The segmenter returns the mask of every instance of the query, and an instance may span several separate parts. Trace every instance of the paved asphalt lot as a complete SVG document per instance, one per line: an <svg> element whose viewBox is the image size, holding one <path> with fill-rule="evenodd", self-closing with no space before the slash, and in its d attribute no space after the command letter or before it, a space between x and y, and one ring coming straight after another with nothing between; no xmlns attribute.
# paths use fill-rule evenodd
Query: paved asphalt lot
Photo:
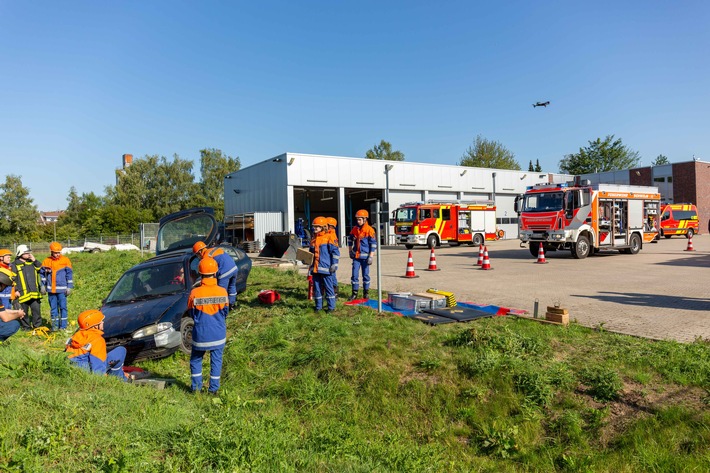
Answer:
<svg viewBox="0 0 710 473"><path fill-rule="evenodd" d="M710 238L707 234L693 237L694 252L684 251L689 241L683 237L676 237L645 245L638 255L603 252L583 260L575 260L568 251L546 253L547 264L537 264L526 247L521 248L518 240L490 242L488 248L492 270L480 270L476 265L479 249L467 246L452 248L444 246L435 250L438 272L427 271L431 251L421 248L412 249L416 279L403 278L406 270L408 250L403 247L384 247L381 252L383 290L421 292L434 288L453 292L458 300L523 309L533 312L534 300L538 299L542 315L546 306L558 302L570 311L570 319L590 328L602 325L606 330L654 339L672 339L688 343L699 337L710 340ZM349 283L351 267L345 250L337 278L344 283ZM377 280L373 263L371 291L376 292Z"/></svg>

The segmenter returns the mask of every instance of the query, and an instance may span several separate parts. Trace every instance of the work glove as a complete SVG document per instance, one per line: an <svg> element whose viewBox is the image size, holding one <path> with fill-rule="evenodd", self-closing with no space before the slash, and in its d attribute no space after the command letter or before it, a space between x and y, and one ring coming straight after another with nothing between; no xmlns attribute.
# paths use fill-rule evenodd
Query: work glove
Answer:
<svg viewBox="0 0 710 473"><path fill-rule="evenodd" d="M355 259L355 252L351 250L349 251L349 255L351 259Z"/></svg>
<svg viewBox="0 0 710 473"><path fill-rule="evenodd" d="M40 292L42 295L46 295L47 293L46 286L42 284L40 284Z"/></svg>
<svg viewBox="0 0 710 473"><path fill-rule="evenodd" d="M367 266L372 265L373 261L373 257L372 256L368 256L367 261Z"/></svg>
<svg viewBox="0 0 710 473"><path fill-rule="evenodd" d="M331 266L330 267L330 273L333 274L337 272L338 267L337 265L333 265Z"/></svg>
<svg viewBox="0 0 710 473"><path fill-rule="evenodd" d="M66 296L68 296L72 293L72 289L68 288L66 291Z"/></svg>

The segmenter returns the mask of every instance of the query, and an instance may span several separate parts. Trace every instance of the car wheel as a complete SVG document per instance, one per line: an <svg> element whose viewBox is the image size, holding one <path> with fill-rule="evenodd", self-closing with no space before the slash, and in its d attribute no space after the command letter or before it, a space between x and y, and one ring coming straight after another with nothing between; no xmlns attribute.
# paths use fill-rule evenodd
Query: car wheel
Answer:
<svg viewBox="0 0 710 473"><path fill-rule="evenodd" d="M438 239L436 235L433 234L429 236L427 240L427 247L430 249L432 249L436 247L438 243Z"/></svg>
<svg viewBox="0 0 710 473"><path fill-rule="evenodd" d="M630 248L628 249L628 253L631 254L636 254L640 251L641 247L641 240L638 234L633 234L630 239Z"/></svg>
<svg viewBox="0 0 710 473"><path fill-rule="evenodd" d="M666 239L670 239L672 236L673 235L663 235Z"/></svg>
<svg viewBox="0 0 710 473"><path fill-rule="evenodd" d="M183 317L181 321L180 330L181 336L180 349L183 353L187 354L191 354L192 342L192 333L194 325L194 320L190 317Z"/></svg>
<svg viewBox="0 0 710 473"><path fill-rule="evenodd" d="M579 236L578 240L574 246L572 254L574 258L579 259L585 259L589 255L590 251L590 244L588 238L585 236Z"/></svg>
<svg viewBox="0 0 710 473"><path fill-rule="evenodd" d="M689 239L693 237L694 235L694 230L691 228L689 228L686 234L686 237Z"/></svg>
<svg viewBox="0 0 710 473"><path fill-rule="evenodd" d="M480 247L483 243L483 238L481 234L478 233L473 236L472 242L475 247Z"/></svg>

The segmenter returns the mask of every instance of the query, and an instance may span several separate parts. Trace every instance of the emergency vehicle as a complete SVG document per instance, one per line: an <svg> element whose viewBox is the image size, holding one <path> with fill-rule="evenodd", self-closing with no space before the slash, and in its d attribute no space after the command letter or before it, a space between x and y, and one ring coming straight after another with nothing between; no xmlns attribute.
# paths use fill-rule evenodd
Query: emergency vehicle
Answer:
<svg viewBox="0 0 710 473"><path fill-rule="evenodd" d="M465 243L475 246L480 246L485 241L497 240L504 236L503 230L498 230L496 226L496 208L494 202L490 201L450 202L428 201L424 202L414 202L403 204L393 212L395 221L395 232L398 244L404 244L407 249L411 249L416 245L425 245L431 249L443 243L455 246Z"/></svg>
<svg viewBox="0 0 710 473"><path fill-rule="evenodd" d="M543 184L528 187L524 195L518 196L515 201L515 209L519 216L519 233L522 245L528 242L531 255L537 257L541 242L545 251L569 249L573 257L580 260L603 249L614 249L624 253L635 254L641 250L643 243L658 239L658 216L660 197L657 187L605 184L591 185L589 181L576 178L574 182Z"/></svg>
<svg viewBox="0 0 710 473"><path fill-rule="evenodd" d="M660 234L666 238L670 238L674 235L684 235L688 238L690 238L699 232L699 224L697 208L694 204L666 204L662 209L660 223Z"/></svg>

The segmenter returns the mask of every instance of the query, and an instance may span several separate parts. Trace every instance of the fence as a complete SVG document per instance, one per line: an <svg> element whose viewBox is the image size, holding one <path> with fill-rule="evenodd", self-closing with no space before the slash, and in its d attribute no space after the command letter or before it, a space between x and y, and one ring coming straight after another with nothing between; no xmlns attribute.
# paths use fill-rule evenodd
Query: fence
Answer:
<svg viewBox="0 0 710 473"><path fill-rule="evenodd" d="M141 249L153 252L155 249L155 243L157 236L158 224L148 223L141 225L141 233L115 234L103 234L75 239L56 239L65 248L76 248L78 252L83 248L86 242L98 243L107 245L126 244L132 244ZM44 253L49 253L49 247L50 241L18 241L10 239L0 239L0 248L9 248L15 254L17 246L21 244L27 245L33 252Z"/></svg>

